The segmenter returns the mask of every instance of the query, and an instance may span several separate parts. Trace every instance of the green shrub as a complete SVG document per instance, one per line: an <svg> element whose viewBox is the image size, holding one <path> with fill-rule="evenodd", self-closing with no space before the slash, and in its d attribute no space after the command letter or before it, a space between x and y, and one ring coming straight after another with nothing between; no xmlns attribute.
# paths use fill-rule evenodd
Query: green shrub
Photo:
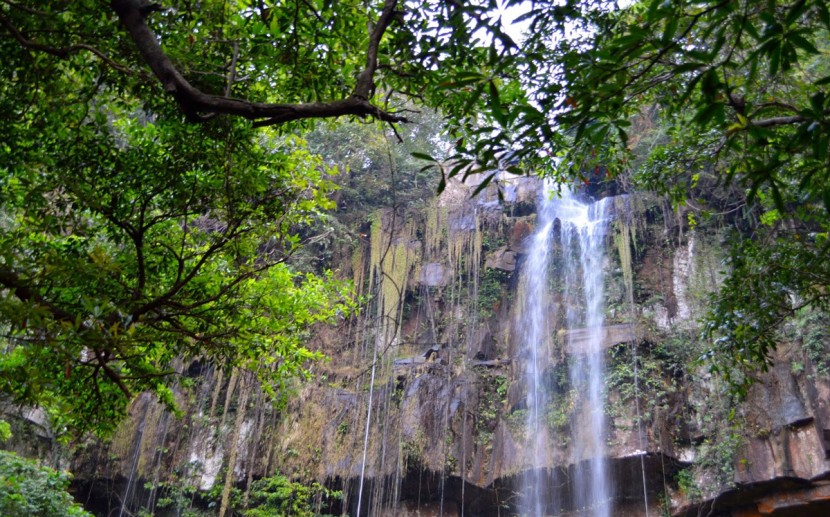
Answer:
<svg viewBox="0 0 830 517"><path fill-rule="evenodd" d="M308 486L293 481L282 475L276 475L255 481L252 485L249 496L249 507L242 513L246 517L270 517L276 515L296 517L311 517L318 515L314 508L321 502L336 499L342 496L342 492L329 490L320 484L315 482Z"/></svg>
<svg viewBox="0 0 830 517"><path fill-rule="evenodd" d="M68 472L58 472L50 468L41 466L36 462L7 451L0 451L0 515L9 516L46 517L93 517L83 509L75 502L67 491L71 476Z"/></svg>

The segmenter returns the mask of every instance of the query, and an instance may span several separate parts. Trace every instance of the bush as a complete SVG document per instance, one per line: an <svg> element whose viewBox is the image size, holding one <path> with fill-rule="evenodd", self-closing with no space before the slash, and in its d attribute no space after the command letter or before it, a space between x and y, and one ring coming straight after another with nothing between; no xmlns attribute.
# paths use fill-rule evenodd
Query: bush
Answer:
<svg viewBox="0 0 830 517"><path fill-rule="evenodd" d="M319 514L314 508L321 504L325 505L335 499L339 499L343 492L330 490L315 482L308 486L293 481L282 475L277 474L271 477L258 480L252 484L249 496L249 508L244 511L244 517L270 517L276 515L296 517L312 517Z"/></svg>
<svg viewBox="0 0 830 517"><path fill-rule="evenodd" d="M75 502L67 491L71 476L68 472L58 472L50 468L41 466L35 461L20 457L8 451L0 451L0 515L40 517L93 517Z"/></svg>

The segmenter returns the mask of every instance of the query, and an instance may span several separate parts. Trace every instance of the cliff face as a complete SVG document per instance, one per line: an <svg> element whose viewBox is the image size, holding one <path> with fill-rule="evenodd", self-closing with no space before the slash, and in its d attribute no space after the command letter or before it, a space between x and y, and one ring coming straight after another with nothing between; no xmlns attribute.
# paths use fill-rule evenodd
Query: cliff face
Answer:
<svg viewBox="0 0 830 517"><path fill-rule="evenodd" d="M174 417L149 398L141 397L111 444L80 451L72 461L79 499L103 515L124 503L133 513L140 507L163 514L178 507L207 507L225 487L237 487L244 493L253 480L280 472L296 480L318 481L343 492L342 501L321 503L324 512L369 515L509 515L517 509L528 470L538 469L546 487L558 487L556 512L582 512L569 488L575 470L587 457L572 446L572 431L585 425L588 398L568 379L567 368L581 352L587 329L565 327L563 314L569 302L560 285L551 285L552 301L545 309L551 337L542 381L553 395L544 408L546 466L539 469L529 445L526 360L517 338L523 330L518 279L536 223L539 182L530 178L503 178L470 200L472 186L451 182L443 196L418 210L383 209L375 212L364 237L335 249L333 267L352 279L366 301L362 314L333 328L320 328L312 340L332 359L315 367L315 380L296 387L285 408L273 408L247 374L212 370L195 361L182 367L187 373L177 394L184 417ZM775 367L760 376L744 401L734 400L718 378L696 361L705 351L696 322L706 308L706 294L717 286L722 248L718 228L689 229L687 219L653 198L620 195L610 201L612 219L604 240L604 327L606 443L613 515L699 515L814 515L830 511L830 384L824 356L830 349L825 318L811 313L792 323L789 336L778 349Z"/></svg>

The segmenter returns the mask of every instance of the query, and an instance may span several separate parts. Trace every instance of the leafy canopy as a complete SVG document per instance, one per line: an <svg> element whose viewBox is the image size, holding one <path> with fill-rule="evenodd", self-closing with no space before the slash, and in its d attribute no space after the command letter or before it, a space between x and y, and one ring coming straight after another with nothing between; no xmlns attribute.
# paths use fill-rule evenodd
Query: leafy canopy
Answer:
<svg viewBox="0 0 830 517"><path fill-rule="evenodd" d="M307 361L321 356L302 346L310 326L349 312L347 286L326 275L298 274L287 262L302 243L298 237L320 212L330 208L328 168L291 134L304 130L309 119L355 116L396 123L407 118L386 103L392 93L413 94L434 105L450 102L445 92L421 89L417 77L433 79L440 64L462 63L466 53L433 53L425 37L450 48L445 26L461 40L470 40L466 14L482 15L489 3L463 8L432 1L410 6L393 0L373 3L298 0L278 3L242 1L173 1L155 4L141 0L11 1L0 1L0 119L0 324L5 352L0 360L0 391L16 402L48 408L57 430L109 432L116 425L134 394L150 389L172 406L179 359L201 358L220 366L253 369L271 395L282 396L285 379L304 372ZM284 132L254 128L279 125Z"/></svg>
<svg viewBox="0 0 830 517"><path fill-rule="evenodd" d="M684 164L705 169L721 185L738 185L770 224L765 244L732 274L785 260L788 250L800 257L794 275L757 275L759 293L794 293L798 305L826 303L828 279L821 269L809 271L811 261L826 255L830 183L828 176L830 77L826 56L830 14L822 0L767 1L641 1L624 8L607 1L506 1L523 12L530 29L520 45L503 32L495 0L469 2L435 1L332 2L328 0L165 2L159 5L140 0L0 2L0 100L1 206L0 311L8 345L0 367L3 392L21 402L51 405L74 429L107 429L135 392L151 388L168 400L173 359L183 354L254 368L272 389L315 354L301 347L302 329L336 314L341 287L327 279L297 276L284 263L298 244L293 229L328 203L322 165L295 140L253 127L278 125L285 132L300 131L313 119L355 115L397 124L408 117L389 100L402 96L443 111L455 140L452 175L473 173L501 161L569 180L596 173L614 176L631 173L630 123L645 110L654 110L665 134L634 180L667 191L679 186ZM724 290L711 318L712 335L727 338L726 354L766 361L772 344L755 338L770 327L759 320L770 305L750 307ZM795 310L780 297L774 300L781 317Z"/></svg>
<svg viewBox="0 0 830 517"><path fill-rule="evenodd" d="M20 403L49 407L58 430L109 432L117 423L133 395L151 389L172 406L176 359L198 357L220 365L253 369L269 392L280 395L285 380L305 371L307 361L321 356L302 345L310 325L349 311L348 286L329 277L297 273L286 262L301 243L295 233L321 210L331 208L329 170L295 138L254 131L238 119L217 119L200 126L183 123L163 105L154 110L136 98L94 81L88 83L64 63L49 63L50 71L37 85L62 101L36 91L32 101L21 107L18 79L22 70L6 65L0 103L5 110L0 151L0 284L0 316L6 347L0 362L0 390ZM19 48L10 55L23 59L28 52Z"/></svg>

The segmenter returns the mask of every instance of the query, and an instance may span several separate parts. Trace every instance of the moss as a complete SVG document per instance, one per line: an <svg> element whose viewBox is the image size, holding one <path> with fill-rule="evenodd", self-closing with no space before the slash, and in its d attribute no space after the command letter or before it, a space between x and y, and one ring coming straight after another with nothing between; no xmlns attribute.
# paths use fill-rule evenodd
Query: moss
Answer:
<svg viewBox="0 0 830 517"><path fill-rule="evenodd" d="M631 247L633 226L623 219L619 219L615 225L616 231L614 235L614 241L618 254L623 277L623 282L625 287L626 299L629 304L633 303L633 285L634 285Z"/></svg>
<svg viewBox="0 0 830 517"><path fill-rule="evenodd" d="M564 437L569 435L563 432L566 431L572 419L576 405L577 395L576 390L568 390L565 394L554 397L552 401L548 403L545 409L545 422L551 429L560 433Z"/></svg>
<svg viewBox="0 0 830 517"><path fill-rule="evenodd" d="M509 277L509 273L504 271L493 269L486 269L481 276L479 283L477 304L478 310L478 317L481 319L487 319L495 315L496 311L498 305L504 297L504 293Z"/></svg>
<svg viewBox="0 0 830 517"><path fill-rule="evenodd" d="M425 256L430 260L436 257L441 257L445 248L445 243L448 230L447 225L448 215L447 208L438 204L438 198L435 198L427 208L426 220L425 224L424 247Z"/></svg>
<svg viewBox="0 0 830 517"><path fill-rule="evenodd" d="M359 243L354 248L351 258L351 265L353 278L355 299L359 299L364 294L365 272L365 252L363 244Z"/></svg>

